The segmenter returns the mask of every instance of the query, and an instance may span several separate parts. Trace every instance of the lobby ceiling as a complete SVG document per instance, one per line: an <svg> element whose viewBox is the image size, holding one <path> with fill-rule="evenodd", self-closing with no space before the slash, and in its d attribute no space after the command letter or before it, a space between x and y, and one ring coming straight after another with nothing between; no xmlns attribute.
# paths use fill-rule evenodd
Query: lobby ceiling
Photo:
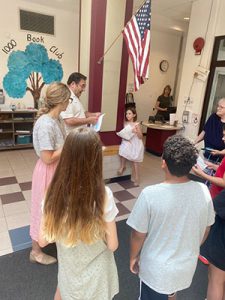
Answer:
<svg viewBox="0 0 225 300"><path fill-rule="evenodd" d="M152 0L152 10L156 12L158 14L179 20L179 21L183 21L183 18L189 15L190 15L191 8L192 2L197 1L195 0ZM79 4L79 0L26 0L27 2L34 3L51 7L67 10L74 10ZM138 8L143 2L143 0L134 0L134 9ZM116 1L114 0L107 0L110 1ZM81 0L84 1L88 1L86 0Z"/></svg>
<svg viewBox="0 0 225 300"><path fill-rule="evenodd" d="M159 16L167 19L171 22L162 22L162 19L155 17L153 21L155 27L162 29L173 29L178 28L178 31L184 31L188 26L188 22L183 19L190 16L191 12L192 3L198 0L152 0L152 16ZM45 6L71 11L78 11L79 5L80 0L24 0L30 3L34 3L39 4ZM143 0L134 0L134 12L138 9L143 2ZM115 1L115 0L106 0L109 1ZM116 0L117 2L121 0ZM88 0L81 0L86 1Z"/></svg>

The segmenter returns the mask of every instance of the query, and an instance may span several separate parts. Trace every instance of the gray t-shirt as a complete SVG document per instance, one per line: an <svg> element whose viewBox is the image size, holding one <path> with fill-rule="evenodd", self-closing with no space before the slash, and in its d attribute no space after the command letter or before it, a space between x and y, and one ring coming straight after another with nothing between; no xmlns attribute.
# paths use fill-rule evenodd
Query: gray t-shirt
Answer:
<svg viewBox="0 0 225 300"><path fill-rule="evenodd" d="M40 152L44 150L56 150L63 146L65 140L66 134L64 126L64 122L59 116L59 119L55 119L46 114L44 114L37 120L34 126L33 133L33 143L36 153L40 158Z"/></svg>
<svg viewBox="0 0 225 300"><path fill-rule="evenodd" d="M207 227L213 224L215 215L210 194L206 186L201 183L190 181L186 183L172 184L163 183L150 186L144 189L140 195L126 223L137 231L143 233L147 233L146 239L142 248L140 258L140 269L139 276L141 280L151 288L159 293L168 294L190 287L191 282L196 268L200 245Z"/></svg>

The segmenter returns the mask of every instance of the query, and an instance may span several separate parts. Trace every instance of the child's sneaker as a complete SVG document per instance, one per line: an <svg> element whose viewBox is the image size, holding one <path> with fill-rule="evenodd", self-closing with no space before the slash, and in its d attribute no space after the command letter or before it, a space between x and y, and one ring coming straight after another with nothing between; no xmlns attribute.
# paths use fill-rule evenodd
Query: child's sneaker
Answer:
<svg viewBox="0 0 225 300"><path fill-rule="evenodd" d="M209 261L204 257L205 256L199 255L199 257L198 257L201 262L206 265L209 265Z"/></svg>

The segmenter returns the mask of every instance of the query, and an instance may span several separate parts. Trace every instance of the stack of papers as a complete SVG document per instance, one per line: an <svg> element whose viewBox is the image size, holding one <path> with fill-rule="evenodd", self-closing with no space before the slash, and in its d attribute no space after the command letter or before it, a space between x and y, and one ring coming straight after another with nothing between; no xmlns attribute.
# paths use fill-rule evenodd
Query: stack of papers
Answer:
<svg viewBox="0 0 225 300"><path fill-rule="evenodd" d="M128 125L125 126L121 131L116 133L118 136L126 140L130 140L135 134L133 131L133 130L132 126L128 124Z"/></svg>
<svg viewBox="0 0 225 300"><path fill-rule="evenodd" d="M102 124L103 118L105 114L101 114L98 119L97 123L93 125L94 124L92 124L89 126L97 132L99 132L101 128Z"/></svg>
<svg viewBox="0 0 225 300"><path fill-rule="evenodd" d="M203 171L206 167L207 169L207 166L202 158L203 157L198 156L197 160L197 164Z"/></svg>

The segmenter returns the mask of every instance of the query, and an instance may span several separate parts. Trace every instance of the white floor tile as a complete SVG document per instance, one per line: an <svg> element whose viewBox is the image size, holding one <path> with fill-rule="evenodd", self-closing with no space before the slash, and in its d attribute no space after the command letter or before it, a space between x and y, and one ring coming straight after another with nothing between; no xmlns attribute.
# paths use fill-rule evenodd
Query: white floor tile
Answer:
<svg viewBox="0 0 225 300"><path fill-rule="evenodd" d="M29 173L32 177L32 172L34 171L29 168L31 167L25 166L23 167L25 168L15 169L13 170L16 177L19 175L25 175Z"/></svg>
<svg viewBox="0 0 225 300"><path fill-rule="evenodd" d="M5 217L12 216L16 216L21 213L29 213L29 211L28 206L26 201L18 201L20 202L16 202L3 205L3 208Z"/></svg>
<svg viewBox="0 0 225 300"><path fill-rule="evenodd" d="M1 232L0 235L0 251L8 249L11 247L11 242L8 231L4 231L6 232Z"/></svg>
<svg viewBox="0 0 225 300"><path fill-rule="evenodd" d="M4 217L4 213L3 208L0 200L0 218L3 218Z"/></svg>
<svg viewBox="0 0 225 300"><path fill-rule="evenodd" d="M22 150L21 152L23 156L32 155L32 154L36 156L35 150L33 149L25 149L27 150Z"/></svg>
<svg viewBox="0 0 225 300"><path fill-rule="evenodd" d="M28 182L32 181L32 174L33 170L32 173L29 169L29 172L22 174L17 174L16 178L17 178L18 183Z"/></svg>
<svg viewBox="0 0 225 300"><path fill-rule="evenodd" d="M15 176L15 175L11 167L7 168L8 169L3 169L1 165L0 170L0 178L8 177L12 177Z"/></svg>
<svg viewBox="0 0 225 300"><path fill-rule="evenodd" d="M122 204L126 207L127 207L131 212L136 201L136 199L130 199L132 200L123 201Z"/></svg>
<svg viewBox="0 0 225 300"><path fill-rule="evenodd" d="M26 201L31 201L31 190L26 190L28 191L24 191L22 192Z"/></svg>
<svg viewBox="0 0 225 300"><path fill-rule="evenodd" d="M2 161L1 164L1 170L6 171L4 170L12 169L10 163L9 164L8 160L4 160L6 161Z"/></svg>
<svg viewBox="0 0 225 300"><path fill-rule="evenodd" d="M28 168L32 171L33 171L36 165L36 161L30 161L30 162L26 164L27 168Z"/></svg>
<svg viewBox="0 0 225 300"><path fill-rule="evenodd" d="M20 184L10 184L12 185L0 186L0 195L8 194L18 192L22 191L21 190L21 189L19 185Z"/></svg>
<svg viewBox="0 0 225 300"><path fill-rule="evenodd" d="M7 154L6 153L8 152L4 151L0 151L0 159L5 158L3 159L7 159Z"/></svg>
<svg viewBox="0 0 225 300"><path fill-rule="evenodd" d="M31 199L27 200L26 198L25 202L26 201L29 212L31 209Z"/></svg>
<svg viewBox="0 0 225 300"><path fill-rule="evenodd" d="M139 186L140 187L136 187L132 188L126 190L137 198L140 194L143 189L143 188Z"/></svg>
<svg viewBox="0 0 225 300"><path fill-rule="evenodd" d="M9 230L18 228L29 225L30 223L30 214L28 213L22 213L12 216L10 216L6 217L7 226Z"/></svg>
<svg viewBox="0 0 225 300"><path fill-rule="evenodd" d="M29 168L29 167L25 161L23 162L19 161L17 162L10 162L11 168L15 171L19 170L18 171L25 169L23 168Z"/></svg>
<svg viewBox="0 0 225 300"><path fill-rule="evenodd" d="M122 186L117 183L111 183L106 185L111 189L112 192L115 192L120 191L124 189Z"/></svg>
<svg viewBox="0 0 225 300"><path fill-rule="evenodd" d="M7 230L7 226L5 218L0 218L0 234L2 232L6 232Z"/></svg>

